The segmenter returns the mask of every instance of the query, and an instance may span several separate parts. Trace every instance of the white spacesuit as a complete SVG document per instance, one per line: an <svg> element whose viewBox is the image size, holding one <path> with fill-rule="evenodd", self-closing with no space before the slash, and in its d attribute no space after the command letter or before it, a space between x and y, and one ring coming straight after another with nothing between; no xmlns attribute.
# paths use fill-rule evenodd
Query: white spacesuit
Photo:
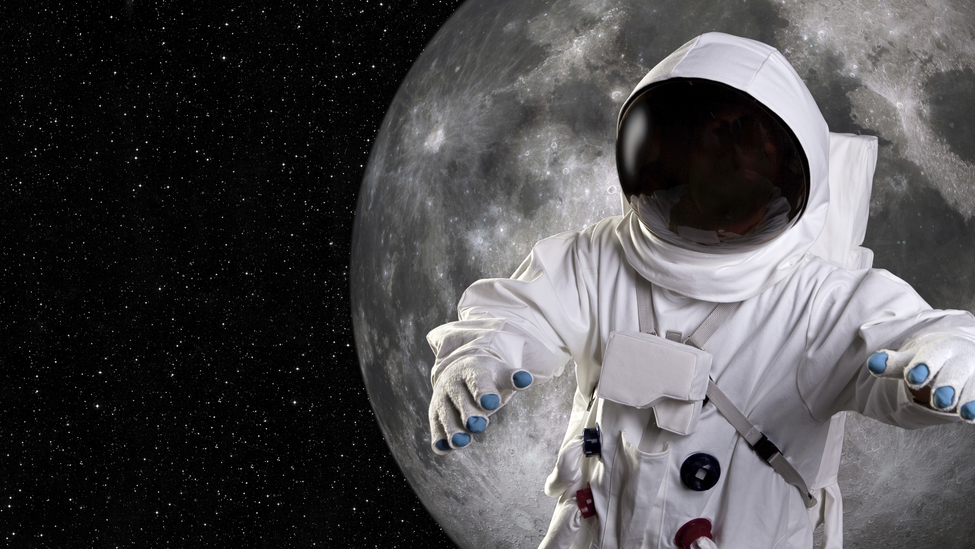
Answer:
<svg viewBox="0 0 975 549"><path fill-rule="evenodd" d="M568 430L545 493L560 499L542 548L715 547L810 548L816 522L826 520L824 547L841 547L841 504L836 479L845 410L907 428L975 419L975 319L968 312L932 310L911 287L886 271L869 269L871 253L856 246L862 241L876 145L874 139L832 135L802 80L779 52L763 43L713 32L692 40L657 65L639 84L620 112L617 155L625 212L577 232L567 232L540 241L510 279L478 280L464 294L458 306L459 320L434 329L427 337L436 355L430 416L434 452L444 454L466 446L488 426L488 417L519 391L560 374L569 357L575 360L578 385ZM924 387L932 390L930 405L915 400Z"/></svg>

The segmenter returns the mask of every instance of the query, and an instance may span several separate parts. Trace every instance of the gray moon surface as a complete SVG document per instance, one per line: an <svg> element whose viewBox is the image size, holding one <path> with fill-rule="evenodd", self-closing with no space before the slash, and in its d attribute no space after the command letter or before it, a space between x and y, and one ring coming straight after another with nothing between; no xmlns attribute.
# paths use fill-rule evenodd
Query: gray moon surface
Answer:
<svg viewBox="0 0 975 549"><path fill-rule="evenodd" d="M715 0L468 0L444 25L411 69L387 113L369 161L359 197L351 267L351 294L356 343L366 388L389 447L421 501L459 546L467 548L535 548L543 537L555 502L541 492L565 430L575 381L571 363L561 377L521 394L491 418L491 427L468 448L440 458L431 452L427 422L432 354L424 338L430 329L456 318L456 304L463 290L478 278L510 276L538 239L566 230L578 229L621 210L614 156L615 118L630 90L654 64L695 35L714 30L754 38L777 47L804 78L833 131L877 135L881 143L865 246L875 250L875 267L887 269L912 284L934 308L975 308L975 63L975 4L968 1ZM969 514L975 503L975 429L961 424L909 432L851 415L840 475L845 507L845 547L971 547L975 525Z"/></svg>

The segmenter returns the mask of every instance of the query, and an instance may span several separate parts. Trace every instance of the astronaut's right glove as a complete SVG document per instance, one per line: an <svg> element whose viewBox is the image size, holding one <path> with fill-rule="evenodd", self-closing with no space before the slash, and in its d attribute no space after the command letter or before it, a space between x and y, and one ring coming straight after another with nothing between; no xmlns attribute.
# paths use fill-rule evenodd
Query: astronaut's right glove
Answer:
<svg viewBox="0 0 975 549"><path fill-rule="evenodd" d="M868 359L867 366L872 374L885 378L902 378L913 392L918 392L924 389L931 389L930 407L941 412L957 412L961 418L970 423L975 423L975 340L965 335L946 333L930 333L911 338L897 351L885 350L875 353Z"/></svg>
<svg viewBox="0 0 975 549"><path fill-rule="evenodd" d="M429 410L432 446L435 453L441 455L449 453L452 449L465 447L471 443L471 434L483 433L489 423L488 418L509 400L513 394L529 387L535 379L528 371L513 369L494 357L472 356L458 359L445 368L434 380L434 388Z"/></svg>

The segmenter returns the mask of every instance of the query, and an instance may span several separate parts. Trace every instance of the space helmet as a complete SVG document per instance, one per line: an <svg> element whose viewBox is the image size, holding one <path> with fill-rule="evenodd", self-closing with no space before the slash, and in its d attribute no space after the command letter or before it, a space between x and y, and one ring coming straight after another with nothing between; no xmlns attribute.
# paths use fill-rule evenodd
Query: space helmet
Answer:
<svg viewBox="0 0 975 549"><path fill-rule="evenodd" d="M731 253L755 248L774 239L789 229L801 217L809 196L809 171L806 157L794 133L778 116L747 93L725 84L701 78L672 78L655 83L631 97L623 108L617 128L616 159L621 188L635 213L650 232L659 238L686 249L716 253Z"/></svg>

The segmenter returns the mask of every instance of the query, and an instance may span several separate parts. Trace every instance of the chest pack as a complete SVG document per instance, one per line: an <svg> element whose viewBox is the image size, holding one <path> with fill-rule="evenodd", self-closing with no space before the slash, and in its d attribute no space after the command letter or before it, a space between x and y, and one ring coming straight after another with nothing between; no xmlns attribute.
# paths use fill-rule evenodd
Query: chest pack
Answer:
<svg viewBox="0 0 975 549"><path fill-rule="evenodd" d="M711 355L704 349L704 345L741 303L722 303L717 305L693 334L685 339L678 332L668 332L664 338L656 334L651 283L638 276L637 297L640 332L614 332L607 346L599 383L593 396L628 406L654 409L654 418L647 424L639 444L640 451L649 452L660 429L686 435L693 432L703 406L710 402L729 422L762 460L772 467L785 481L797 488L808 509L818 504L803 478L772 441L755 426L710 377Z"/></svg>

